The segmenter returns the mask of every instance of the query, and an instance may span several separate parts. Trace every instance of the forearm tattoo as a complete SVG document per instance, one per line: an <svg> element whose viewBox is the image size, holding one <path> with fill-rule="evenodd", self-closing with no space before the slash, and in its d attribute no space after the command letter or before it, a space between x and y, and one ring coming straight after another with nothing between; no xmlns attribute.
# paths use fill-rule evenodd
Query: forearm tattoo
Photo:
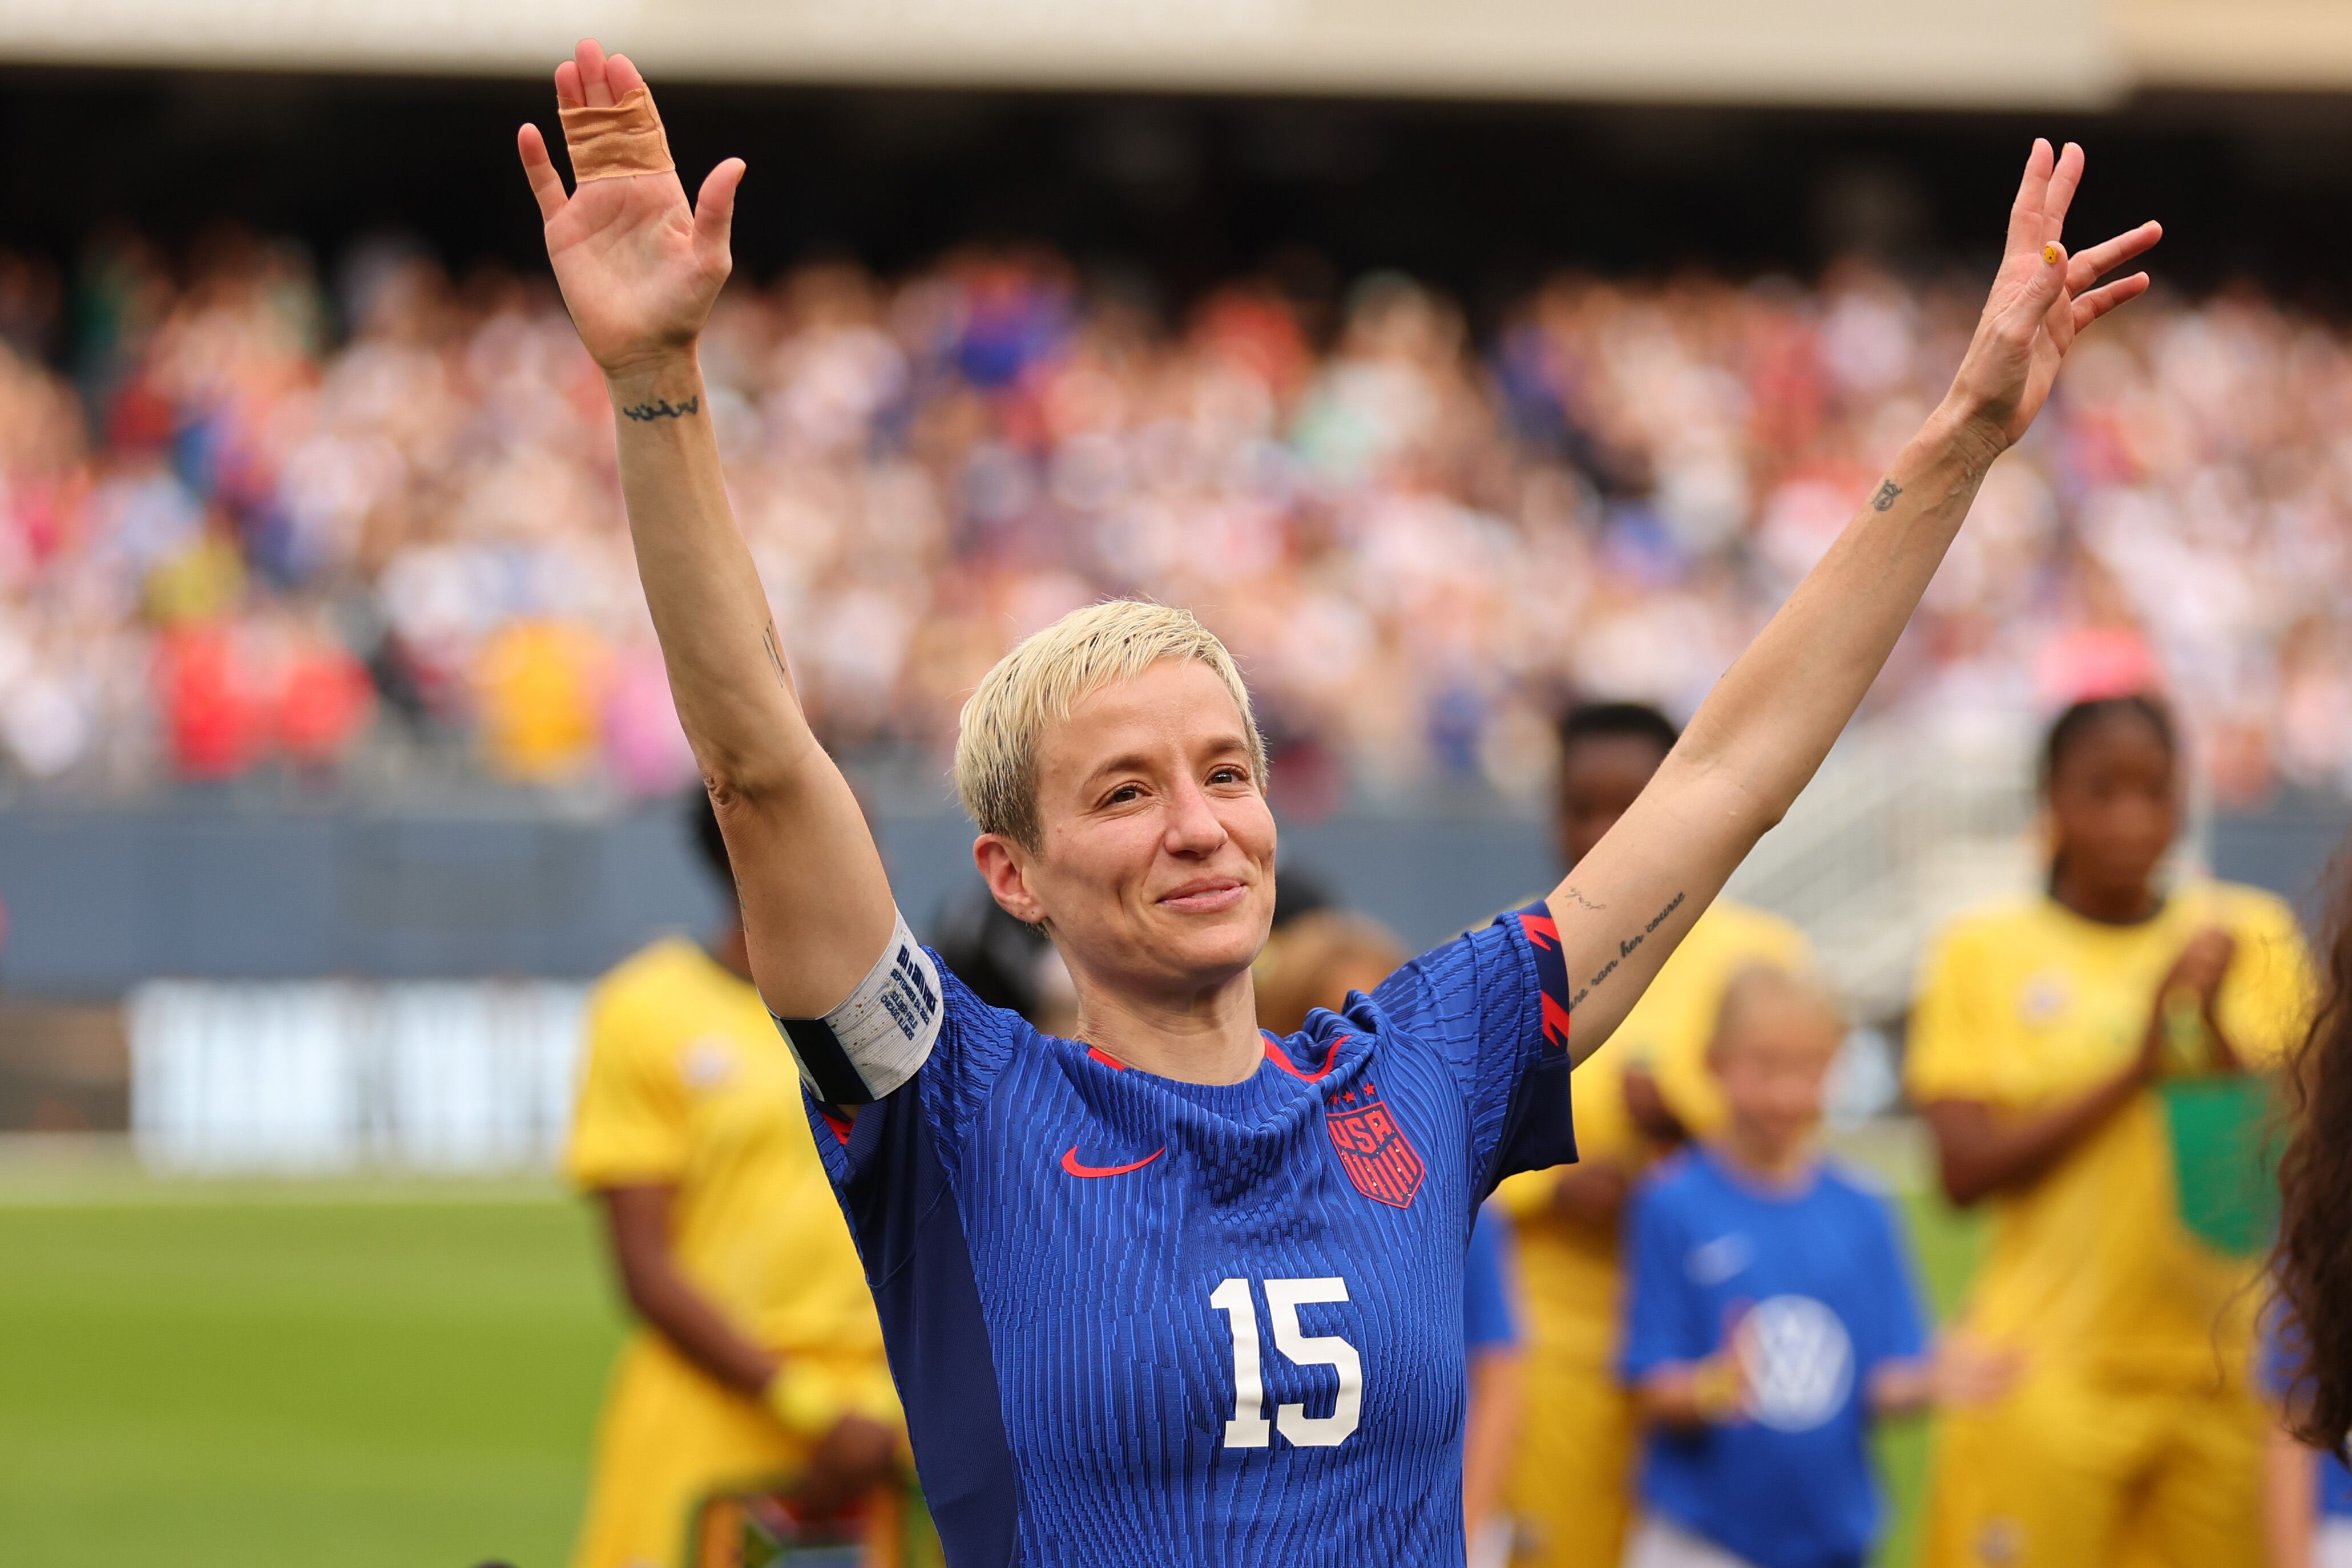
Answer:
<svg viewBox="0 0 2352 1568"><path fill-rule="evenodd" d="M1606 905L1593 902L1574 886L1563 884L1558 891L1555 896L1586 911L1597 913L1605 910Z"/></svg>
<svg viewBox="0 0 2352 1568"><path fill-rule="evenodd" d="M680 403L673 404L663 399L623 408L620 412L627 418L635 422L646 423L660 419L678 419L698 413L699 398L698 394L689 397Z"/></svg>
<svg viewBox="0 0 2352 1568"><path fill-rule="evenodd" d="M1638 932L1620 941L1618 956L1609 959L1570 999L1570 1011L1582 1005L1588 996L1616 971L1622 961L1630 957L1685 901L1685 894L1679 892Z"/></svg>
<svg viewBox="0 0 2352 1568"><path fill-rule="evenodd" d="M762 628L762 644L780 685L789 693L794 690L773 624L770 622Z"/></svg>
<svg viewBox="0 0 2352 1568"><path fill-rule="evenodd" d="M1870 501L1874 509L1881 513L1889 511L1896 499L1903 492L1902 487L1890 479L1885 481Z"/></svg>

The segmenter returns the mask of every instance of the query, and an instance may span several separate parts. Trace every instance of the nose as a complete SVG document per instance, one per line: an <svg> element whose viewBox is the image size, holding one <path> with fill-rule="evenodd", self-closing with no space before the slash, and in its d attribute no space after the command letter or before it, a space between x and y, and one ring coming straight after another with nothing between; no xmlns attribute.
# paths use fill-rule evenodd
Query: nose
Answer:
<svg viewBox="0 0 2352 1568"><path fill-rule="evenodd" d="M1171 792L1163 843L1170 853L1189 857L1206 857L1223 847L1230 837L1211 800L1196 782L1186 779Z"/></svg>

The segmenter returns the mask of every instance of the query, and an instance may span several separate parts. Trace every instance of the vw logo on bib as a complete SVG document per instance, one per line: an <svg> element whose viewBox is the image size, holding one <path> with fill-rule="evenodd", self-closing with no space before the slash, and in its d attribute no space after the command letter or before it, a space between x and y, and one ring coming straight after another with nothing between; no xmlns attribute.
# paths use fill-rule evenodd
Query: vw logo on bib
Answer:
<svg viewBox="0 0 2352 1568"><path fill-rule="evenodd" d="M1748 1385L1747 1414L1760 1425L1784 1432L1802 1432L1821 1426L1842 1409L1853 1384L1853 1357L1850 1338L1841 1320L1825 1305L1807 1296L1781 1295L1760 1301L1741 1320L1734 1334L1734 1347Z"/></svg>

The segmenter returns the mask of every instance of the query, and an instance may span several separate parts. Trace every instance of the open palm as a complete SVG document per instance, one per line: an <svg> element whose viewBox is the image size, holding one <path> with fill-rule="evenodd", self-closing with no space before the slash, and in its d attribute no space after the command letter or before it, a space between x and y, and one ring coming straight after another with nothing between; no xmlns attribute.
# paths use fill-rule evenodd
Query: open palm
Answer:
<svg viewBox="0 0 2352 1568"><path fill-rule="evenodd" d="M2045 140L2035 141L2012 211L2002 260L1980 321L1954 383L1974 418L1995 434L2002 448L2021 438L2046 402L2063 360L2081 329L2147 290L2150 279L2140 272L2095 287L2098 277L2154 246L2162 235L2161 226L2149 222L2069 258L2060 242L2064 218L2082 176L2084 160L2081 147L2071 142L2057 155Z"/></svg>
<svg viewBox="0 0 2352 1568"><path fill-rule="evenodd" d="M726 160L709 173L692 209L674 172L583 181L568 198L537 126L526 124L518 134L519 152L541 212L549 255L567 307L587 350L609 374L652 362L691 347L731 268L729 240L736 189L745 165L738 159ZM645 83L638 70L623 56L606 57L593 38L554 72L559 99L605 108Z"/></svg>

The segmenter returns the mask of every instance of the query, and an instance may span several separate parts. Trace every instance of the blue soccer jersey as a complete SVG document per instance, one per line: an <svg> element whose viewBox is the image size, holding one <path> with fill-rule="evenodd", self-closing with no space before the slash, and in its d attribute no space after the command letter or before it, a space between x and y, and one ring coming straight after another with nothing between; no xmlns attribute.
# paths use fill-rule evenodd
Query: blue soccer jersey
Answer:
<svg viewBox="0 0 2352 1568"><path fill-rule="evenodd" d="M816 1105L815 1127L873 1286L926 1493L952 1567L1139 1564L1459 1564L1465 1254L1476 1206L1504 1174L1572 1160L1564 977L1556 933L1540 904L1440 947L1285 1041L1265 1036L1265 1061L1242 1083L1203 1086L1150 1075L987 1006L943 971L945 1024L915 1077L850 1120Z"/></svg>
<svg viewBox="0 0 2352 1568"><path fill-rule="evenodd" d="M1644 1505L1760 1568L1861 1568L1874 1536L1880 1509L1866 1448L1868 1378L1883 1364L1921 1354L1924 1338L1916 1293L1886 1201L1823 1165L1798 1192L1767 1192L1734 1175L1703 1147L1667 1163L1637 1190L1628 1228L1625 1375L1631 1383L1663 1364L1697 1362L1734 1344L1748 1389L1743 1409L1729 1422L1689 1434L1657 1429L1647 1439L1639 1490Z"/></svg>

